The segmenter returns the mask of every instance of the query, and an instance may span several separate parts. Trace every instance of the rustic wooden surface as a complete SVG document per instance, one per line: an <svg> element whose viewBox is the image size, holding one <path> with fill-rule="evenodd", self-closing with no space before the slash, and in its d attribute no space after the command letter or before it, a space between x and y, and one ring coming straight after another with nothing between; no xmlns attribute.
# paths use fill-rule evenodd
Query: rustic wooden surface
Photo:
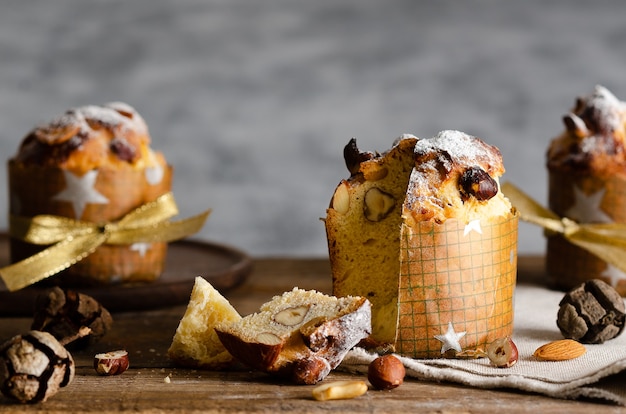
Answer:
<svg viewBox="0 0 626 414"><path fill-rule="evenodd" d="M297 386L279 382L261 373L246 371L216 372L177 368L169 362L166 353L179 320L186 309L184 305L151 311L114 313L115 328L102 342L86 350L73 352L77 366L77 374L73 382L45 403L21 406L0 397L0 412L96 412L101 413L136 412L140 413L161 412L185 413L200 412L292 412L296 413L319 412L413 412L440 413L510 413L521 412L554 413L623 412L622 408L593 402L559 400L538 395L506 390L482 390L454 384L432 383L409 379L399 388L391 391L369 391L363 396L351 400L320 402L311 399L311 386ZM242 285L223 293L241 313L246 314L256 311L261 303L295 286L330 292L330 269L327 260L319 259L256 259L250 276ZM119 377L98 377L92 367L92 358L95 353L124 347L130 352L131 368ZM544 261L535 257L523 257L519 259L520 279L524 284L541 282ZM5 339L29 329L30 319L26 317L10 317L0 319L0 338ZM352 378L349 374L334 372L325 381Z"/></svg>

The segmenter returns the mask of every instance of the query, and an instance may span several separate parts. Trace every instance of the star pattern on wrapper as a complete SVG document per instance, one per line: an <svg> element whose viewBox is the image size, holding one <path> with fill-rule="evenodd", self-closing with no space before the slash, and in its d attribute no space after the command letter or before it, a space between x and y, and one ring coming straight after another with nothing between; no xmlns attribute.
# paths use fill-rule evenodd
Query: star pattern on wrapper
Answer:
<svg viewBox="0 0 626 414"><path fill-rule="evenodd" d="M98 174L98 170L92 170L88 172L81 177L75 175L69 171L64 170L63 173L65 178L66 188L54 196L53 200L68 202L72 204L76 218L81 220L85 207L89 204L108 204L109 200L95 189L95 184Z"/></svg>
<svg viewBox="0 0 626 414"><path fill-rule="evenodd" d="M614 220L603 211L600 206L606 191L603 189L587 196L581 189L576 186L573 187L575 199L574 204L569 209L565 211L565 216L579 222L611 223Z"/></svg>
<svg viewBox="0 0 626 414"><path fill-rule="evenodd" d="M136 251L142 257L144 257L147 251L151 249L151 243L139 242L136 243L133 243L130 247L131 252L132 251Z"/></svg>
<svg viewBox="0 0 626 414"><path fill-rule="evenodd" d="M480 222L480 220L478 219L470 221L468 224L465 225L463 235L466 236L472 232L473 231L474 231L479 234L482 234L482 230Z"/></svg>
<svg viewBox="0 0 626 414"><path fill-rule="evenodd" d="M145 169L145 177L147 181L150 185L156 185L162 182L164 175L164 169L161 165L153 167L149 167Z"/></svg>
<svg viewBox="0 0 626 414"><path fill-rule="evenodd" d="M449 322L447 330L445 334L433 336L442 343L441 354L443 354L449 350L454 350L458 352L462 352L462 348L459 341L466 333L465 331L457 333L454 329L452 322Z"/></svg>
<svg viewBox="0 0 626 414"><path fill-rule="evenodd" d="M608 263L607 264L607 268L599 275L609 279L611 287L616 287L619 281L626 279L626 274L618 268Z"/></svg>

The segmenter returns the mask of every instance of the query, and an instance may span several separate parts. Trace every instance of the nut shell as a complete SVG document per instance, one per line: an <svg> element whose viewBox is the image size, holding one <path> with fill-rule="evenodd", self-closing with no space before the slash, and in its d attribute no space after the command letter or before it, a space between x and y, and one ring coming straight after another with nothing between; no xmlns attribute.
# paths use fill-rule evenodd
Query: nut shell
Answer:
<svg viewBox="0 0 626 414"><path fill-rule="evenodd" d="M566 294L561 301L557 317L557 325L565 338L572 339L588 344L599 344L616 337L623 332L626 319L626 310L623 299L616 290L606 283L597 279L593 279L578 286Z"/></svg>
<svg viewBox="0 0 626 414"><path fill-rule="evenodd" d="M374 388L381 390L387 390L396 388L402 384L406 373L403 363L396 357L390 354L388 354L377 358L371 362L368 368L368 379Z"/></svg>

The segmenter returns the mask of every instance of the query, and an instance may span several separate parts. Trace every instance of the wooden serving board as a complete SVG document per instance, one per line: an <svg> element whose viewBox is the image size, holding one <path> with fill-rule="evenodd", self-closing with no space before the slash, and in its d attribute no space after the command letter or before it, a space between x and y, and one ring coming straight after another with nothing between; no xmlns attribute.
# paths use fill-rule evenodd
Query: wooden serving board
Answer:
<svg viewBox="0 0 626 414"><path fill-rule="evenodd" d="M170 243L169 245L164 273L155 282L92 287L80 287L75 290L93 297L99 301L111 312L146 310L187 303L196 277L201 276L222 292L236 286L243 281L252 269L252 261L245 253L235 248L215 243L183 240ZM0 286L0 316L32 316L36 297L50 287L34 285L15 292L9 292L4 286ZM9 264L9 237L5 234L0 234L0 268Z"/></svg>

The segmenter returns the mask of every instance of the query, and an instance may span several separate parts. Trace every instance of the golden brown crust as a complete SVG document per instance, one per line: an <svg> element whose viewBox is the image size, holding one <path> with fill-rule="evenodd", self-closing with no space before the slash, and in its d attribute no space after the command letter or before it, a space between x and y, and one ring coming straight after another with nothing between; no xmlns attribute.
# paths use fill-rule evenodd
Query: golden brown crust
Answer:
<svg viewBox="0 0 626 414"><path fill-rule="evenodd" d="M14 160L20 164L54 167L70 170L78 174L97 168L108 167L117 169L130 167L139 168L165 164L162 154L152 152L149 147L150 138L146 124L140 114L131 106L119 101L101 106L90 105L71 109L62 115L33 129L23 140Z"/></svg>
<svg viewBox="0 0 626 414"><path fill-rule="evenodd" d="M574 174L608 176L615 174L626 174L626 103L619 100L607 89L597 85L592 95L578 98L574 107L571 112L564 116L565 131L551 142L547 154L547 165L550 170L561 170Z"/></svg>
<svg viewBox="0 0 626 414"><path fill-rule="evenodd" d="M465 223L480 217L492 215L500 216L509 214L511 206L498 189L498 179L505 171L499 149L484 142L478 138L458 131L442 131L435 138L418 140L415 147L415 167L410 179L404 208L406 215L416 221L430 220L440 223L449 218L458 218ZM472 191L473 183L464 183L465 178L469 179L482 176L481 183L493 186L487 197Z"/></svg>

